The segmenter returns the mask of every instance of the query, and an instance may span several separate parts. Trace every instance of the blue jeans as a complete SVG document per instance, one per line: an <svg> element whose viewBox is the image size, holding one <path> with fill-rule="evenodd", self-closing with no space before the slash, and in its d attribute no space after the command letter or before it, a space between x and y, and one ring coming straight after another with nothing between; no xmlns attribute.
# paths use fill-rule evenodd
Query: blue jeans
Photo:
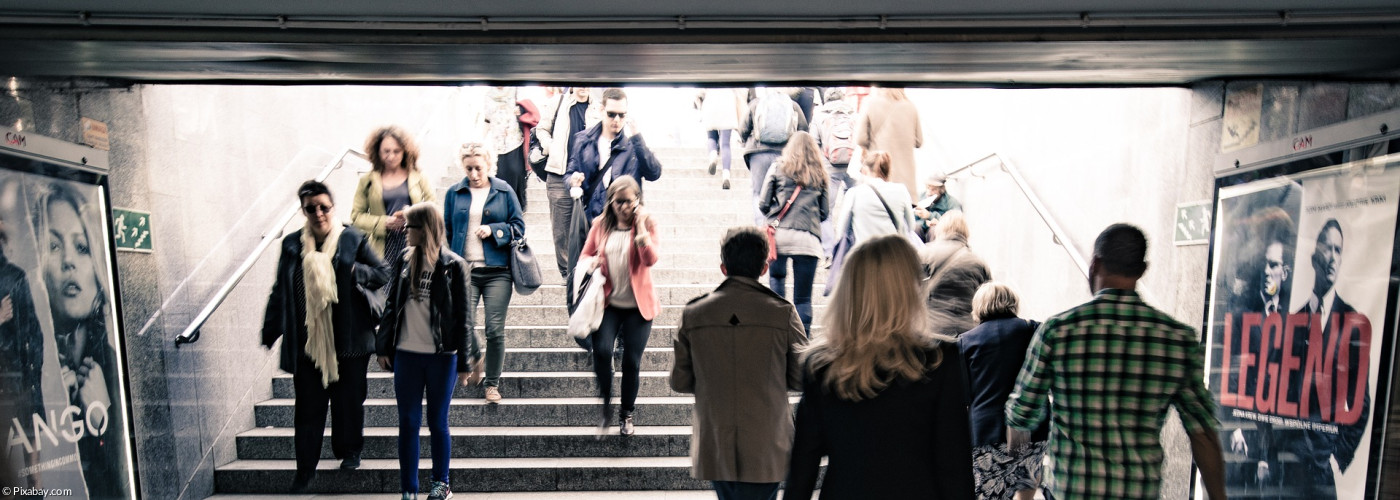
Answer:
<svg viewBox="0 0 1400 500"><path fill-rule="evenodd" d="M753 201L753 210L755 225L761 227L767 224L768 218L759 208L759 199L765 178L772 163L781 155L777 152L771 151L760 151L745 155L745 160L750 172Z"/></svg>
<svg viewBox="0 0 1400 500"><path fill-rule="evenodd" d="M399 420L398 450L402 492L419 492L420 430L423 418L422 403L426 388L427 414L433 467L432 476L433 481L449 482L451 450L451 436L449 430L449 411L457 375L456 354L426 354L398 351L394 358L394 384Z"/></svg>
<svg viewBox="0 0 1400 500"><path fill-rule="evenodd" d="M772 500L776 498L780 483L752 483L732 481L712 481L715 490L719 500Z"/></svg>
<svg viewBox="0 0 1400 500"><path fill-rule="evenodd" d="M607 306L599 328L592 336L593 359L594 369L600 396L606 409L609 405L614 375L613 358L615 345L620 342L622 346L622 368L621 411L630 414L635 408L635 403L639 390L639 375L641 361L651 332L652 322L643 318L638 309Z"/></svg>
<svg viewBox="0 0 1400 500"><path fill-rule="evenodd" d="M474 315L479 302L484 298L485 340L485 373L484 384L489 387L498 387L500 376L503 370L505 335L505 321L512 294L512 280L509 268L501 267L479 267L472 270L468 298L468 314Z"/></svg>
<svg viewBox="0 0 1400 500"><path fill-rule="evenodd" d="M727 172L731 170L731 137L733 130L711 130L707 131L708 145L708 150L712 152L719 152L723 170Z"/></svg>
<svg viewBox="0 0 1400 500"><path fill-rule="evenodd" d="M848 164L832 164L828 170L831 189L830 194L833 200L838 199L850 188L852 183L848 171ZM837 217L833 216L821 222L821 240L826 256L830 256L839 239L835 237L835 230L831 227Z"/></svg>
<svg viewBox="0 0 1400 500"><path fill-rule="evenodd" d="M787 262L791 258L794 277L794 283L792 301L802 321L806 335L810 338L810 327L812 320L812 313L811 296L816 269L819 259L813 256L793 255L786 255L779 253L776 260L771 263L769 268L770 288L779 295L786 297L784 282L787 276Z"/></svg>

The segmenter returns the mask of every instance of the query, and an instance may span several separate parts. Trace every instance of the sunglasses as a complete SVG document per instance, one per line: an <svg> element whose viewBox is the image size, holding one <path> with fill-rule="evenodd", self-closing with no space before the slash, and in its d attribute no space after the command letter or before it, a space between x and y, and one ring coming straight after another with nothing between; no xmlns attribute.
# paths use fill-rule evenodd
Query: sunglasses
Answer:
<svg viewBox="0 0 1400 500"><path fill-rule="evenodd" d="M419 224L406 224L405 227L407 229L421 229L423 226Z"/></svg>
<svg viewBox="0 0 1400 500"><path fill-rule="evenodd" d="M612 112L610 111L605 113L609 119L621 119L626 117L627 113L625 112Z"/></svg>
<svg viewBox="0 0 1400 500"><path fill-rule="evenodd" d="M332 213L333 207L329 205L314 204L316 205L311 205L303 206L302 209L307 215L316 215L320 213L328 214Z"/></svg>

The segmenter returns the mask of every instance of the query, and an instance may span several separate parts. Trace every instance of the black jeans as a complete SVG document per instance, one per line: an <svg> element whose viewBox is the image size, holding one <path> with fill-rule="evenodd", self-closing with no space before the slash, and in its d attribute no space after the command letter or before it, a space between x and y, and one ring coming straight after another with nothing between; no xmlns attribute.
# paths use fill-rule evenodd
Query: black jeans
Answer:
<svg viewBox="0 0 1400 500"><path fill-rule="evenodd" d="M806 334L810 339L810 327L812 320L812 291L815 273L819 259L813 256L795 255L788 255L779 253L776 260L770 264L769 270L770 280L770 287L776 294L786 297L784 282L788 274L787 263L791 259L794 278L792 301L802 321Z"/></svg>
<svg viewBox="0 0 1400 500"><path fill-rule="evenodd" d="M614 372L612 363L615 345L620 342L622 346L622 369L621 412L630 413L635 409L635 403L639 390L639 375L641 362L651 331L652 321L644 319L637 308L617 308L609 305L605 311L598 330L592 336L593 359L594 369L600 396L605 406L609 405L612 388Z"/></svg>
<svg viewBox="0 0 1400 500"><path fill-rule="evenodd" d="M328 405L330 410L332 434L331 445L334 456L339 459L360 455L364 444L364 404L367 394L367 369L370 356L338 357L339 379L326 387L322 386L320 371L311 359L302 355L294 375L295 398L294 413L294 434L295 452L298 475L308 475L314 472L321 455Z"/></svg>

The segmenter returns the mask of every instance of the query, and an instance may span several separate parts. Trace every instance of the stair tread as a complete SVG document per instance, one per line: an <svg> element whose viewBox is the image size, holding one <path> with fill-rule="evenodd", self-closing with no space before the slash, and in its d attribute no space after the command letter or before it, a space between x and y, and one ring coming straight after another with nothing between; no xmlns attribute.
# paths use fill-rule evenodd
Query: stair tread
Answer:
<svg viewBox="0 0 1400 500"><path fill-rule="evenodd" d="M508 469L531 468L653 468L662 467L689 468L692 462L688 456L673 457L538 457L516 458L452 458L451 465L453 469ZM296 463L294 459L280 460L238 460L217 468L226 471L296 470ZM363 459L359 470L399 470L399 459ZM339 462L333 460L319 460L317 470L339 470ZM431 470L432 458L422 458L419 466L425 470ZM610 435L606 437L616 439L622 437Z"/></svg>
<svg viewBox="0 0 1400 500"><path fill-rule="evenodd" d="M572 491L522 492L494 492L488 493L454 492L453 499L510 500L553 500L557 499L618 500L713 500L716 494L710 490L657 490L655 491ZM386 493L366 494L283 494L279 495L253 494L225 494L210 495L207 500L381 500L389 497Z"/></svg>
<svg viewBox="0 0 1400 500"><path fill-rule="evenodd" d="M585 378L592 379L596 375L590 371L553 371L549 372L533 371L519 371L517 372L502 372L502 378L523 378L536 377L559 378ZM669 371L639 371L640 377L669 377ZM367 378L393 378L393 372L369 371ZM273 378L292 379L292 374L280 373ZM515 348L507 348L507 353L516 350ZM663 348L648 348L649 351ZM615 376L621 376L619 371ZM576 346L573 350L579 350Z"/></svg>
<svg viewBox="0 0 1400 500"><path fill-rule="evenodd" d="M497 427L455 426L449 428L452 437L484 436L593 436L596 432L596 427L591 426L581 427L547 427L539 426ZM638 435L674 436L689 436L693 432L690 426L639 426L635 427ZM239 437L293 437L294 428L278 427L251 429L240 434ZM372 427L365 427L364 433L366 437L387 436L398 436L398 427ZM423 426L420 435L429 436L429 428Z"/></svg>
<svg viewBox="0 0 1400 500"><path fill-rule="evenodd" d="M583 404L594 405L599 403L599 397L573 397L569 398L505 398L498 405L579 405ZM652 397L638 397L636 401L637 405L680 404L694 404L694 398L690 396L656 396ZM294 406L294 398L273 398L256 404L263 406ZM451 404L455 406L478 406L487 404L483 400L471 398L454 398ZM396 400L388 398L367 398L364 406L396 406Z"/></svg>

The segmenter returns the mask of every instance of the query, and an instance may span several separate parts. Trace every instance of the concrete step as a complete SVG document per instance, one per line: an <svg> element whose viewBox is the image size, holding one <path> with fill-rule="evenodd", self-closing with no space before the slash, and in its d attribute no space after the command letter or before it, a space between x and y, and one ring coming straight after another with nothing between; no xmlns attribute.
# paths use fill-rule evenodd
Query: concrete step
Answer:
<svg viewBox="0 0 1400 500"><path fill-rule="evenodd" d="M665 260L664 255L657 267L653 268L652 273L653 283L663 283L675 285L699 285L719 283L725 278L718 266L710 266L686 268L673 268L664 266ZM541 261L541 275L544 283L551 284L562 284L564 281L557 268L551 261ZM820 295L826 281L828 272L825 268L819 266L814 277L814 286L813 295ZM788 286L791 287L791 274L789 274ZM791 297L789 289L787 298Z"/></svg>
<svg viewBox="0 0 1400 500"><path fill-rule="evenodd" d="M449 425L458 426L510 427L515 426L596 426L601 409L599 399L590 395L571 398L505 398L500 404L488 404L478 399L454 399L449 409ZM635 419L638 425L654 425L669 426L690 425L690 414L694 397L638 397ZM256 404L254 409L255 425L261 427L291 427L293 423L293 399L275 398ZM397 427L396 401L392 399L372 398L365 401L365 426ZM794 396L791 401L795 404L798 397ZM616 406L618 399L611 402Z"/></svg>
<svg viewBox="0 0 1400 500"><path fill-rule="evenodd" d="M649 205L653 200L720 200L748 202L752 197L751 183L746 179L741 182L731 181L731 189L727 190L721 189L721 182L718 177L711 179L669 179L664 177L657 182L645 181L642 186L644 202ZM546 185L536 182L527 186L527 200L547 200Z"/></svg>
<svg viewBox="0 0 1400 500"><path fill-rule="evenodd" d="M566 308L563 304L547 305L522 305L512 304L507 311L506 324L511 325L567 325L569 316ZM678 324L684 309L684 305L663 305L660 311L653 320L653 325L674 325ZM484 307L479 306L476 312L476 318L477 324L484 324ZM825 304L813 306L813 316L817 317L824 313Z"/></svg>
<svg viewBox="0 0 1400 500"><path fill-rule="evenodd" d="M695 298L710 293L718 286L718 282L713 284L697 284L653 285L655 290L662 305L674 305L683 306ZM548 284L539 288L531 295L514 294L511 301L511 306L524 305L557 305L564 304L566 300L566 291L564 286L555 284ZM819 289L814 291L812 299L813 304L818 305L825 304L829 297L822 296ZM761 283L767 284L768 279L766 275L760 279ZM789 277L788 286L790 287L793 278ZM787 295L791 296L790 289Z"/></svg>
<svg viewBox="0 0 1400 500"><path fill-rule="evenodd" d="M627 439L598 439L596 426L579 427L456 427L449 429L452 439L451 456L454 460L466 458L635 457L668 457L685 456L689 453L691 426L638 426L636 434ZM294 430L290 428L255 428L237 436L237 456L242 460L277 460L294 456ZM363 459L398 459L398 427L371 427L365 429L365 444L362 454ZM431 458L430 431L425 427L419 430L420 458ZM324 439L321 458L334 459L328 434Z"/></svg>
<svg viewBox="0 0 1400 500"><path fill-rule="evenodd" d="M595 374L591 371L555 372L503 372L499 387L504 396L524 398L564 398L596 394ZM640 373L639 395L645 397L659 397L684 396L671 390L669 384L669 366L667 370L645 371ZM377 364L376 369L368 374L368 398L395 398L392 373L377 370ZM288 374L281 374L273 378L273 398L293 398L295 393L292 377ZM484 386L465 387L454 384L454 397L479 399L484 397ZM621 372L615 374L613 389L614 398L620 394Z"/></svg>
<svg viewBox="0 0 1400 500"><path fill-rule="evenodd" d="M453 500L714 500L715 492L708 490L685 490L673 491L652 490L648 491L558 491L536 492L454 492ZM211 496L206 500L385 500L390 497L382 493L370 494L319 494L315 493L295 494L233 494L222 493ZM419 496L425 499L425 493ZM782 498L781 491L778 498Z"/></svg>
<svg viewBox="0 0 1400 500"><path fill-rule="evenodd" d="M686 210L668 211L653 210L657 220L675 225L719 225L728 227L747 224L752 224L752 218L748 213L738 214L731 211L719 212L690 211ZM527 229L526 233L529 237L537 234L537 227L542 231L550 231L552 222L548 211L543 209L538 211L532 210L525 213L524 218Z"/></svg>
<svg viewBox="0 0 1400 500"><path fill-rule="evenodd" d="M592 355L576 345L571 347L553 348L507 348L504 355L504 372L592 372ZM641 369L645 371L670 371L674 352L671 346L663 347L649 347L643 354ZM376 363L371 363L370 372L382 372L382 368ZM621 359L615 359L615 369L620 369ZM615 356L620 356L620 349L615 352Z"/></svg>
<svg viewBox="0 0 1400 500"><path fill-rule="evenodd" d="M683 456L671 457L508 458L465 458L452 460L450 474L453 492L652 490L702 490L708 488L709 483L689 478L690 458ZM393 493L399 491L399 462L392 459L363 460L360 470L340 471L336 460L322 460L309 490L320 493ZM215 491L226 493L277 493L285 491L295 475L294 460L237 460L214 470ZM425 493L430 482L431 459L420 459L420 483ZM620 442L627 438L608 436L603 441Z"/></svg>
<svg viewBox="0 0 1400 500"><path fill-rule="evenodd" d="M681 200L658 198L654 199L649 195L645 200L646 207L654 214L670 216L676 214L699 213L733 213L741 215L748 212L737 212L735 207L747 207L748 201L736 201L725 198L715 199L695 199ZM529 191L527 195L530 202L525 212L527 214L537 213L542 214L548 214L548 204L543 202L538 204L534 203L536 191ZM748 189L746 183L742 189L736 183L731 190ZM540 199L547 200L547 196L540 194Z"/></svg>

